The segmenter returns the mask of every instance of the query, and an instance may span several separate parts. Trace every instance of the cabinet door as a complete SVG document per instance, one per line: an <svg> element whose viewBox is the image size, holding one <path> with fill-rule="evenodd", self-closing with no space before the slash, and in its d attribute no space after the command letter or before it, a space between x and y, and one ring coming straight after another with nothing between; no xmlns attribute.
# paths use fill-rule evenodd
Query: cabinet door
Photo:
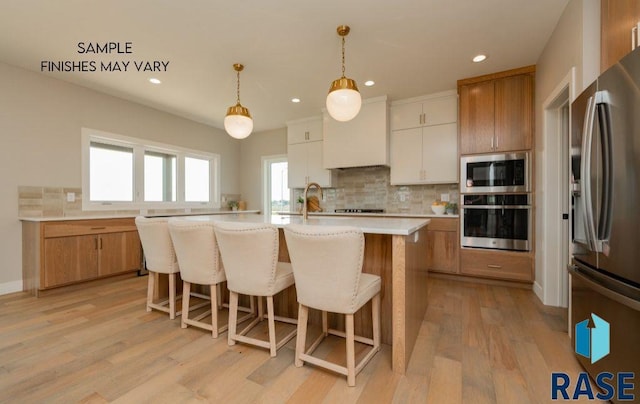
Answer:
<svg viewBox="0 0 640 404"><path fill-rule="evenodd" d="M309 120L307 124L307 133L308 131L307 140L310 141L318 141L323 140L323 126L322 117L318 117L317 119Z"/></svg>
<svg viewBox="0 0 640 404"><path fill-rule="evenodd" d="M441 125L431 126L423 128L422 143L422 166L424 171L423 176L423 181L429 183L458 183L458 164L457 141L457 125L454 123Z"/></svg>
<svg viewBox="0 0 640 404"><path fill-rule="evenodd" d="M614 64L632 50L632 29L637 26L640 21L640 2L637 0L601 0L601 72L603 72Z"/></svg>
<svg viewBox="0 0 640 404"><path fill-rule="evenodd" d="M76 236L48 238L44 239L44 267L42 283L43 287L46 288L66 284L89 279L97 278L98 274L98 265L97 261L98 257L98 240L96 235L86 235L84 236Z"/></svg>
<svg viewBox="0 0 640 404"><path fill-rule="evenodd" d="M323 141L316 141L314 142L310 142L306 144L307 148L307 168L308 182L315 182L324 187L332 187L332 175L331 171L323 168Z"/></svg>
<svg viewBox="0 0 640 404"><path fill-rule="evenodd" d="M416 128L422 126L421 115L423 111L423 107L422 102L414 102L405 104L395 105L391 108L390 115L390 122L391 130L396 130L412 128Z"/></svg>
<svg viewBox="0 0 640 404"><path fill-rule="evenodd" d="M452 273L458 273L458 261L457 232L445 231L434 231L430 230L426 232L428 237L427 246L427 257L430 271L434 271Z"/></svg>
<svg viewBox="0 0 640 404"><path fill-rule="evenodd" d="M460 87L460 117L459 121L460 129L460 154L467 154L491 152L493 148L495 104L494 103L494 85L493 81L490 81L466 85Z"/></svg>
<svg viewBox="0 0 640 404"><path fill-rule="evenodd" d="M422 128L413 128L415 129L396 130L391 133L390 182L392 185L405 184L413 184L421 182L422 160Z"/></svg>
<svg viewBox="0 0 640 404"><path fill-rule="evenodd" d="M303 188L306 186L307 174L307 143L300 143L298 144L292 144L288 145L288 151L287 155L288 163L288 184L289 188Z"/></svg>
<svg viewBox="0 0 640 404"><path fill-rule="evenodd" d="M308 131L307 130L307 122L301 122L295 123L288 124L287 129L287 138L288 144L293 144L302 143L306 141Z"/></svg>
<svg viewBox="0 0 640 404"><path fill-rule="evenodd" d="M99 253L99 276L106 276L140 269L140 243L137 232L121 232L113 233L101 234L98 239Z"/></svg>
<svg viewBox="0 0 640 404"><path fill-rule="evenodd" d="M425 100L423 104L423 125L429 126L434 125L438 125L457 122L458 109L457 108L457 98L454 94L450 96L440 97Z"/></svg>
<svg viewBox="0 0 640 404"><path fill-rule="evenodd" d="M495 80L495 149L499 151L508 151L531 149L533 109L533 77L529 75L518 75Z"/></svg>

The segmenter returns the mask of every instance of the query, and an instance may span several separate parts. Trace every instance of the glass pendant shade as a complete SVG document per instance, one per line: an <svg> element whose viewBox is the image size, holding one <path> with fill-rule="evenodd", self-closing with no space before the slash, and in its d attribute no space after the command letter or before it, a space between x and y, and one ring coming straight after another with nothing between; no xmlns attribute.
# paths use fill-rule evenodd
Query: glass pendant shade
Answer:
<svg viewBox="0 0 640 404"><path fill-rule="evenodd" d="M338 121L345 122L350 120L357 116L361 108L362 100L356 84L354 80L347 78L340 78L333 82L326 100L326 104L327 110L331 117Z"/></svg>
<svg viewBox="0 0 640 404"><path fill-rule="evenodd" d="M238 104L229 108L224 120L224 125L225 129L230 136L239 139L243 139L249 136L253 129L253 121L249 113L248 109Z"/></svg>

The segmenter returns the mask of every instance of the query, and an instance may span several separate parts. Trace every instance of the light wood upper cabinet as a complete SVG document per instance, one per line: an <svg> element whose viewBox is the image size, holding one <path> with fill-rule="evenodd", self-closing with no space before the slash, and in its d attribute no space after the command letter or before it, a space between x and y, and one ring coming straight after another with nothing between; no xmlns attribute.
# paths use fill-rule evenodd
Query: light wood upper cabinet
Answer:
<svg viewBox="0 0 640 404"><path fill-rule="evenodd" d="M470 79L458 81L460 101L460 136L459 140L460 154L469 154L525 150L532 148L533 124L534 77L535 71L534 65L523 68Z"/></svg>
<svg viewBox="0 0 640 404"><path fill-rule="evenodd" d="M638 31L640 22L640 1L636 0L601 0L601 73L613 65L632 50L634 44L633 36L635 36L635 43L636 47L640 45L640 39Z"/></svg>
<svg viewBox="0 0 640 404"><path fill-rule="evenodd" d="M328 169L382 165L389 165L389 110L386 96L364 100L359 114L353 119L347 122L340 122L333 119L325 112L323 118L323 166Z"/></svg>

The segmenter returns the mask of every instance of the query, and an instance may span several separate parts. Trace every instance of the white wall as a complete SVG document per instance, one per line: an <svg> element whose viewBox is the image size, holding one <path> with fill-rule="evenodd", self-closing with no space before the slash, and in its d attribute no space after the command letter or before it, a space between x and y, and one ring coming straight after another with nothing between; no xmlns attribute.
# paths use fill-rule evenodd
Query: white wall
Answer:
<svg viewBox="0 0 640 404"><path fill-rule="evenodd" d="M536 282L533 289L544 304L559 305L556 297L557 293L551 292L559 285L549 284L558 278L557 274L567 269L550 266L544 258L554 249L559 249L560 245L557 241L558 234L551 233L544 221L548 214L547 208L557 196L557 182L549 181L545 169L555 162L558 152L552 133L546 133L543 120L544 110L543 104L557 88L570 72L575 67L575 94L579 94L586 86L596 79L599 73L600 41L600 2L589 0L571 0L565 9L555 29L545 47L537 63L536 82L536 146L536 166L535 170L536 182Z"/></svg>
<svg viewBox="0 0 640 404"><path fill-rule="evenodd" d="M287 132L286 128L279 129L262 132L254 133L247 138L241 141L240 175L241 191L242 197L247 203L247 209L254 209L263 210L261 197L262 185L262 166L261 157L272 155L283 155L287 153Z"/></svg>
<svg viewBox="0 0 640 404"><path fill-rule="evenodd" d="M224 131L118 98L110 96L62 81L0 63L0 184L0 254L3 264L0 268L0 294L20 288L22 276L21 259L21 225L17 219L18 211L17 186L22 185L64 187L81 187L81 127L87 127L128 136L136 137L221 154L221 193L240 193L239 163L240 142L229 137Z"/></svg>

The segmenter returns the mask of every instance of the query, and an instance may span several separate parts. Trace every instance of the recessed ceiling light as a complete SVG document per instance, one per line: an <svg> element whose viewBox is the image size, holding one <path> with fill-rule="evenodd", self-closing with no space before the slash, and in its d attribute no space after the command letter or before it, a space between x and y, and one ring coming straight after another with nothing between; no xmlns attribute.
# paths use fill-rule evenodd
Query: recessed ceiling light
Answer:
<svg viewBox="0 0 640 404"><path fill-rule="evenodd" d="M298 98L292 98L291 101L293 103L299 103L302 101Z"/></svg>
<svg viewBox="0 0 640 404"><path fill-rule="evenodd" d="M155 78L150 78L149 81L154 84L159 84L162 82L159 79Z"/></svg>
<svg viewBox="0 0 640 404"><path fill-rule="evenodd" d="M472 60L476 63L481 62L487 59L487 56L483 54L481 54L474 56Z"/></svg>
<svg viewBox="0 0 640 404"><path fill-rule="evenodd" d="M376 83L372 80L369 80L365 82L364 85L369 87L374 85Z"/></svg>

